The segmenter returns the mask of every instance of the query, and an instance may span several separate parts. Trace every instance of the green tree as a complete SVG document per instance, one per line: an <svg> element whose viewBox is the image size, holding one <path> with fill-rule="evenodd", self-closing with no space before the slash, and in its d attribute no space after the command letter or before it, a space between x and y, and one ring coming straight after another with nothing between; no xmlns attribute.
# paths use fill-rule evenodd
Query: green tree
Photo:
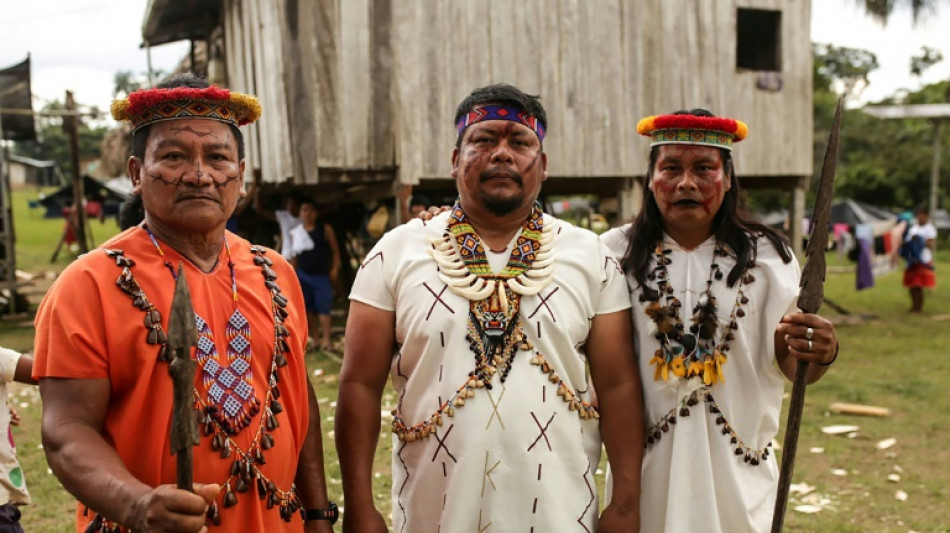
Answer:
<svg viewBox="0 0 950 533"><path fill-rule="evenodd" d="M37 141L15 142L13 149L14 153L40 160L54 160L65 176L70 176L72 171L69 142L63 129L61 113L65 105L59 101L53 101L46 104L36 116ZM78 131L79 159L99 157L101 150L101 145L108 128L100 126L92 127L85 121L80 120Z"/></svg>

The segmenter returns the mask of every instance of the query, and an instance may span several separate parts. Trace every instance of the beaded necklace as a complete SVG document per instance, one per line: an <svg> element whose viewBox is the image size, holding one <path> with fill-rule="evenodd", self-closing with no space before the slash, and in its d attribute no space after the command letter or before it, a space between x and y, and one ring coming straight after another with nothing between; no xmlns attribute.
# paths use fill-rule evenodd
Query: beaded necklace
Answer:
<svg viewBox="0 0 950 533"><path fill-rule="evenodd" d="M501 382L505 381L516 353L520 350L534 351L529 363L537 367L557 389L557 395L583 420L596 420L600 418L597 407L586 401L557 374L554 368L525 336L519 314L521 297L535 295L552 281L554 265L553 243L556 230L555 225L544 225L541 208L536 204L524 225L504 269L498 274L493 273L485 254L486 249L457 201L451 211L447 228L442 237L432 240L432 255L438 266L438 276L452 292L469 300L470 309L466 339L475 357L475 368L460 387L427 418L412 426L406 424L398 410L393 410L392 432L402 441L411 442L429 437L443 424L443 416L454 417L456 408L462 407L474 397L477 389L492 389L492 380L499 372Z"/></svg>
<svg viewBox="0 0 950 533"><path fill-rule="evenodd" d="M213 332L207 322L195 313L198 338L196 356L206 391L206 402L213 407L211 417L230 434L235 435L248 426L253 418L260 410L260 401L256 398L253 384L250 324L238 308L238 290L233 262L228 241L225 235L224 246L227 254L231 283L233 312L226 324L225 333L228 340L227 361L222 360L215 345ZM145 226L146 231L152 243L162 258L173 279L177 280L177 274L152 232Z"/></svg>
<svg viewBox="0 0 950 533"><path fill-rule="evenodd" d="M442 269L443 279L454 291L470 299L470 311L466 338L475 356L475 372L477 377L491 387L490 381L495 369L501 372L501 382L506 380L513 358L519 348L528 349L529 344L524 334L518 314L522 293L511 282L521 277L525 280L537 279L536 275L522 276L533 271L533 264L542 248L541 238L544 231L543 214L538 206L534 206L520 233L504 268L500 273L494 275L485 253L485 247L457 201L451 212L443 242L448 242L450 235L459 248L451 271L466 272L465 280L473 280L469 288L451 279L452 273ZM548 261L543 283L548 282L554 265L548 245L542 258ZM528 281L541 285L542 281ZM472 291L480 283L483 287ZM459 255L463 266L458 265ZM450 246L452 253L456 249Z"/></svg>
<svg viewBox="0 0 950 533"><path fill-rule="evenodd" d="M680 378L700 378L707 387L725 379L721 368L726 364L730 341L734 339L733 330L738 328L737 319L746 315L741 306L749 301L744 292L744 285L755 281L751 273L745 273L741 276L735 301L727 327L720 334L716 299L712 293L713 282L722 280L723 274L717 261L721 257L727 257L728 253L720 243L716 243L706 287L694 307L688 334L680 315L681 304L670 282L667 267L672 261L668 256L673 252L660 242L655 247L655 266L647 277L657 282L657 290L645 286L640 301L646 303L644 312L656 325L655 336L660 345L649 363L656 366L654 381L668 381L671 374ZM663 298L665 306L659 301ZM716 340L717 332L721 337Z"/></svg>
<svg viewBox="0 0 950 533"><path fill-rule="evenodd" d="M275 443L272 433L280 426L276 415L284 410L279 400L280 394L278 369L288 365L286 354L291 350L287 340L290 332L283 323L289 313L286 309L288 301L281 293L271 259L265 256L267 250L253 245L249 250L254 256L254 264L260 267L265 285L271 294L271 310L274 326L274 345L264 401L255 400L258 412L263 408L263 413L250 445L245 450L233 439L250 421L240 427L221 414L210 391L216 381L209 386L206 374L214 368L216 351L212 352L202 340L214 342L206 322L196 315L196 324L200 330L207 329L208 336L202 337L199 333L199 347L196 351L196 358L205 358L202 382L209 391L203 398L196 386L193 390L195 405L204 436L209 437L210 447L225 460L235 455L227 478L222 484L220 506L217 498L209 507L206 518L214 525L221 525L220 507L228 508L238 504L238 493L246 493L256 486L257 496L270 508L277 506L282 520L290 521L294 513L303 509L294 484L287 490L282 490L259 469L266 463L264 451L273 447ZM169 363L166 334L163 329L160 312L150 301L131 272L136 262L117 249L104 249L108 256L114 259L122 271L116 282L117 286L132 299L133 306L145 312L146 344L159 346L158 360ZM96 514L87 531L105 533L119 532L120 526ZM250 359L250 349L240 349L240 342L234 347L229 346L229 357L234 351L230 366L238 365L237 371L243 366L238 362ZM249 341L251 331L238 320L232 325L233 313L227 328L236 332L229 340L240 336ZM228 243L225 239L232 284L232 300L237 311L237 283ZM166 267L175 277L175 271L152 234L148 231L149 237L156 246Z"/></svg>
<svg viewBox="0 0 950 533"><path fill-rule="evenodd" d="M672 373L676 378L701 379L702 384L682 398L678 404L647 428L645 442L647 447L657 442L677 423L677 419L690 416L691 409L701 401L707 404L710 415L715 417L715 424L722 427L721 434L728 438L736 456L743 456L744 462L754 467L767 460L770 454L771 442L762 448L751 448L742 440L717 403L712 392L712 386L724 380L722 366L726 364L728 351L740 318L746 315L741 306L749 302L743 288L755 281L755 277L747 271L740 276L734 305L727 326L720 333L716 299L712 294L712 285L724 277L717 260L729 255L724 246L717 240L705 289L694 307L688 334L679 314L682 303L674 296L675 291L670 282L667 268L672 262L669 256L672 252L659 241L654 249L655 266L646 278L657 283L656 290L645 285L639 300L645 303L644 312L656 325L655 337L660 345L650 363L656 366L654 381L668 381ZM755 267L754 262L750 261L749 268ZM666 305L660 304L661 297Z"/></svg>

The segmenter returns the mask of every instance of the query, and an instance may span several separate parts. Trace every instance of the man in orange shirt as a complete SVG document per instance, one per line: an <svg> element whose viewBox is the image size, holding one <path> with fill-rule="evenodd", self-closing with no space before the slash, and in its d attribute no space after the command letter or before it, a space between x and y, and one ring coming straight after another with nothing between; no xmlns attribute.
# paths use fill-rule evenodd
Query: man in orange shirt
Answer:
<svg viewBox="0 0 950 533"><path fill-rule="evenodd" d="M138 91L113 105L113 117L132 124L133 150L128 166L134 194L141 196L146 213L143 224L128 229L69 266L47 294L37 314L34 377L38 379L44 405L43 440L49 464L66 489L78 498L77 531L192 531L329 532L336 515L335 505L328 501L324 479L319 410L305 368L306 317L299 285L291 267L277 252L254 246L224 229L243 191L244 149L239 126L255 121L261 112L256 98L212 86L192 75L180 75L152 89ZM176 462L170 451L172 384L167 365L167 320L177 274L188 277L199 335L194 400L203 437L194 451L194 493L175 488Z"/></svg>

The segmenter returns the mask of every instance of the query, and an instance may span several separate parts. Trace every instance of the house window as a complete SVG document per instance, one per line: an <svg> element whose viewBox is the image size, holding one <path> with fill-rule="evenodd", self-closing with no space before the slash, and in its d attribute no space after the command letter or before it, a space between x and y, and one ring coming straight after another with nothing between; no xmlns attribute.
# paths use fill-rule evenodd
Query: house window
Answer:
<svg viewBox="0 0 950 533"><path fill-rule="evenodd" d="M781 11L743 8L739 8L737 14L737 69L746 69L760 71L781 71Z"/></svg>

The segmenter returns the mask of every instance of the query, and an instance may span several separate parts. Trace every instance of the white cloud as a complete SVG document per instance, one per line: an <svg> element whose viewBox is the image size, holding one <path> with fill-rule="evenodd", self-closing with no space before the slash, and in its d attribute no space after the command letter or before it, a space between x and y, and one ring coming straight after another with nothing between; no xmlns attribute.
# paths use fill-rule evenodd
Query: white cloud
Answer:
<svg viewBox="0 0 950 533"><path fill-rule="evenodd" d="M864 13L855 0L812 0L812 41L868 50L876 54L880 67L869 76L870 85L861 96L862 101L874 101L892 95L901 88L916 90L928 83L932 83L950 78L950 40L947 36L950 25L950 4L943 2L934 14L926 13L914 26L909 9L898 9L889 20L886 26L882 26ZM941 51L945 59L929 69L920 80L910 75L910 57L919 54L924 45Z"/></svg>
<svg viewBox="0 0 950 533"><path fill-rule="evenodd" d="M35 109L52 100L64 101L66 90L72 90L77 103L108 109L112 99L114 74L124 70L145 74L148 63L146 52L141 47L141 29L147 0L51 0L19 2L0 0L0 33L3 37L3 45L0 49L0 68L21 62L30 53L32 68L32 87ZM188 42L157 46L151 51L153 68L169 72L188 51Z"/></svg>

